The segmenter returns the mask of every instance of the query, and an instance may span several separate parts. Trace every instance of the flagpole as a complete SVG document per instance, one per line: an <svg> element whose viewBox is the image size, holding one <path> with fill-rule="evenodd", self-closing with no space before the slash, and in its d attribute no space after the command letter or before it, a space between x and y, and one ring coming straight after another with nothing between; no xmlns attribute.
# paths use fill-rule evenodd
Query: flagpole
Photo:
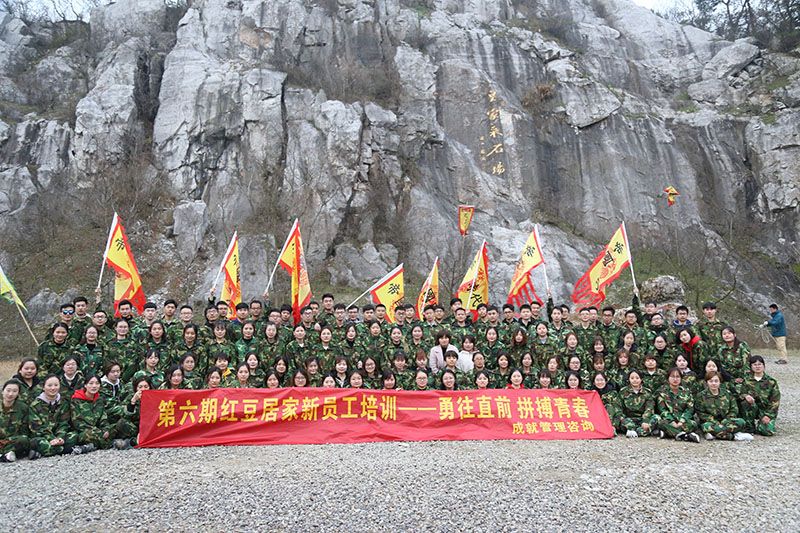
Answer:
<svg viewBox="0 0 800 533"><path fill-rule="evenodd" d="M101 288L101 285L107 258L108 253L111 243L113 236L113 232L117 222L118 216L115 211L112 221L103 257L99 279L97 286L97 290Z"/></svg>
<svg viewBox="0 0 800 533"><path fill-rule="evenodd" d="M476 272L473 278L468 298L467 307L466 305L467 310L471 310L470 307L471 299L473 292L475 283L477 279L480 269L480 262L476 268ZM479 250L482 256L486 241L484 239L481 246Z"/></svg>
<svg viewBox="0 0 800 533"><path fill-rule="evenodd" d="M627 250L629 261L634 291L636 293L638 293L638 289L635 276L630 245L628 239L626 227L624 221L622 222L623 234Z"/></svg>
<svg viewBox="0 0 800 533"><path fill-rule="evenodd" d="M219 269L211 289L212 293L216 291L217 284L220 277L223 271L226 262L232 250L237 238L237 231L235 231L233 236L223 258Z"/></svg>
<svg viewBox="0 0 800 533"><path fill-rule="evenodd" d="M395 274L398 269L403 269L403 262L377 281L365 291L357 298L346 307L348 308L353 305L359 300L366 295L376 287L388 279Z"/></svg>
<svg viewBox="0 0 800 533"><path fill-rule="evenodd" d="M543 256L543 247L538 228L538 224L534 226L534 230L536 235L537 242L540 248L542 256L542 264L545 278L546 290L548 294L550 293L549 278L547 272L546 262Z"/></svg>
<svg viewBox="0 0 800 533"><path fill-rule="evenodd" d="M267 286L265 290L265 294L268 293L273 281L274 276L280 263L280 259L285 251L288 245L295 228L298 224L299 219L295 219L294 223L280 252L271 273Z"/></svg>
<svg viewBox="0 0 800 533"><path fill-rule="evenodd" d="M26 327L34 341L37 347L39 345L39 341L38 341L29 324L23 313L21 308L18 302L14 301L16 302L14 302L23 321Z"/></svg>

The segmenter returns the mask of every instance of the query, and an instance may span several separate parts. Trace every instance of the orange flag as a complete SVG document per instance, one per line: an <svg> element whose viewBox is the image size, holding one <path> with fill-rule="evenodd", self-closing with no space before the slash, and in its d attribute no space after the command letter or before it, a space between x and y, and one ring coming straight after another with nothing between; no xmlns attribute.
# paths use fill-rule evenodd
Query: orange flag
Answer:
<svg viewBox="0 0 800 533"><path fill-rule="evenodd" d="M221 299L228 303L229 310L229 314L228 318L233 319L236 315L236 305L242 302L240 279L240 263L239 258L238 235L236 231L233 236L223 260L220 270L224 275Z"/></svg>
<svg viewBox="0 0 800 533"><path fill-rule="evenodd" d="M605 288L612 283L631 262L630 250L624 224L614 233L610 242L600 253L584 275L578 281L575 286L572 297L573 302L580 307L599 305L605 298Z"/></svg>
<svg viewBox="0 0 800 533"><path fill-rule="evenodd" d="M395 323L395 307L404 299L404 293L403 264L401 264L385 276L369 289L374 304L383 304L386 308L386 318L388 322Z"/></svg>
<svg viewBox="0 0 800 533"><path fill-rule="evenodd" d="M483 242L466 274L458 288L456 296L460 299L464 308L468 311L473 311L473 315L477 316L476 308L482 303L488 304L488 254L485 240Z"/></svg>
<svg viewBox="0 0 800 533"><path fill-rule="evenodd" d="M438 293L439 295L439 260L437 256L434 262L433 268L426 279L420 291L417 301L417 313L419 318L422 318L424 309L428 305L435 305L439 303Z"/></svg>
<svg viewBox="0 0 800 533"><path fill-rule="evenodd" d="M474 214L475 207L470 205L458 205L458 211L459 229L462 236L466 235Z"/></svg>
<svg viewBox="0 0 800 533"><path fill-rule="evenodd" d="M676 203L676 199L680 194L673 186L669 186L664 189L664 191L667 195L668 206L672 206Z"/></svg>
<svg viewBox="0 0 800 533"><path fill-rule="evenodd" d="M301 308L309 304L312 296L309 278L304 255L298 219L296 219L293 225L285 245L279 257L279 263L291 276L292 304L295 324L300 323L300 312Z"/></svg>
<svg viewBox="0 0 800 533"><path fill-rule="evenodd" d="M519 305L536 301L541 305L542 301L535 292L530 276L533 269L544 263L544 261L538 238L538 231L534 227L523 248L513 276L507 301L510 304Z"/></svg>
<svg viewBox="0 0 800 533"><path fill-rule="evenodd" d="M139 273L121 220L115 212L112 222L108 243L104 255L104 260L116 273L115 281L114 302L115 316L119 316L118 307L120 300L129 300L140 314L146 302Z"/></svg>

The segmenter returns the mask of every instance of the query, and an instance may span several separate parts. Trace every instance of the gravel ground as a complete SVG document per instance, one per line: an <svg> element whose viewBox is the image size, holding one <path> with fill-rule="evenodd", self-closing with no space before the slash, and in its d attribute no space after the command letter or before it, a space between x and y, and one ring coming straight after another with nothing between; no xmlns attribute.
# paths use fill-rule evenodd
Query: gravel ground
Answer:
<svg viewBox="0 0 800 533"><path fill-rule="evenodd" d="M354 445L222 447L96 452L86 456L54 458L0 465L4 489L0 495L0 531L15 530L177 530L296 531L427 530L666 531L691 530L800 531L800 468L797 464L797 449L800 432L800 354L794 354L787 366L768 365L768 371L780 381L783 396L778 436L748 442L705 442L693 444L647 438L600 441L535 441L384 443Z"/></svg>

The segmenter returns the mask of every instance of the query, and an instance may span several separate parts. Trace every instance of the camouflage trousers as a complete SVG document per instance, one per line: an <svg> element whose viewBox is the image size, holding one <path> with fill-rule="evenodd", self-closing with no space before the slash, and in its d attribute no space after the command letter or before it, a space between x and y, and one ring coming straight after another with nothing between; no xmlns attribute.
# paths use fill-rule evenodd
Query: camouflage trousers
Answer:
<svg viewBox="0 0 800 533"><path fill-rule="evenodd" d="M35 438L31 439L31 449L39 452L42 456L47 457L69 453L76 443L73 437L70 441L70 435L67 435L64 440L64 445L51 445L49 441L53 439L39 438ZM70 434L74 437L75 434Z"/></svg>
<svg viewBox="0 0 800 533"><path fill-rule="evenodd" d="M624 433L633 429L641 437L649 436L652 432L653 426L651 419L631 417L623 417L618 421L617 428L620 432ZM650 429L645 429L641 426L645 423L651 424Z"/></svg>
<svg viewBox="0 0 800 533"><path fill-rule="evenodd" d="M746 402L740 402L740 414L745 422L745 430L751 432L764 436L774 436L776 431L775 419L771 419L769 423L765 424L761 421L764 415L763 411L755 405L751 405Z"/></svg>
<svg viewBox="0 0 800 533"><path fill-rule="evenodd" d="M671 422L666 420L660 419L657 424L657 428L666 433L668 437L675 438L680 432L690 433L696 431L698 427L697 422L693 419L688 421L684 421L681 427L674 427Z"/></svg>
<svg viewBox="0 0 800 533"><path fill-rule="evenodd" d="M76 444L83 445L91 443L98 449L105 449L111 447L111 442L114 437L114 433L113 429L109 431L109 438L103 438L103 431L96 428L92 428L86 431L69 433L65 440Z"/></svg>
<svg viewBox="0 0 800 533"><path fill-rule="evenodd" d="M727 418L720 421L715 420L702 423L701 427L702 433L708 433L719 439L726 440L732 440L735 433L737 432L744 431L746 424L745 420L741 418Z"/></svg>
<svg viewBox="0 0 800 533"><path fill-rule="evenodd" d="M30 448L30 441L28 436L22 435L15 435L7 439L0 440L0 454L5 454L9 452L14 451L17 456L20 457L27 454Z"/></svg>

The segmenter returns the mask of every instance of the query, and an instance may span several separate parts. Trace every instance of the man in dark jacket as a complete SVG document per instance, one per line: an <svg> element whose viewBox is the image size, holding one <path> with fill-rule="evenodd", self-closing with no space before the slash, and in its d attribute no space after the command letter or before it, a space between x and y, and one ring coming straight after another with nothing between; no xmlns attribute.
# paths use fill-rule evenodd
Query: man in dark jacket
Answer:
<svg viewBox="0 0 800 533"><path fill-rule="evenodd" d="M770 332L776 343L780 356L779 360L775 363L782 364L787 364L786 331L784 316L776 304L772 304L769 306L770 312L770 319L764 322L763 327L769 326L771 331Z"/></svg>

